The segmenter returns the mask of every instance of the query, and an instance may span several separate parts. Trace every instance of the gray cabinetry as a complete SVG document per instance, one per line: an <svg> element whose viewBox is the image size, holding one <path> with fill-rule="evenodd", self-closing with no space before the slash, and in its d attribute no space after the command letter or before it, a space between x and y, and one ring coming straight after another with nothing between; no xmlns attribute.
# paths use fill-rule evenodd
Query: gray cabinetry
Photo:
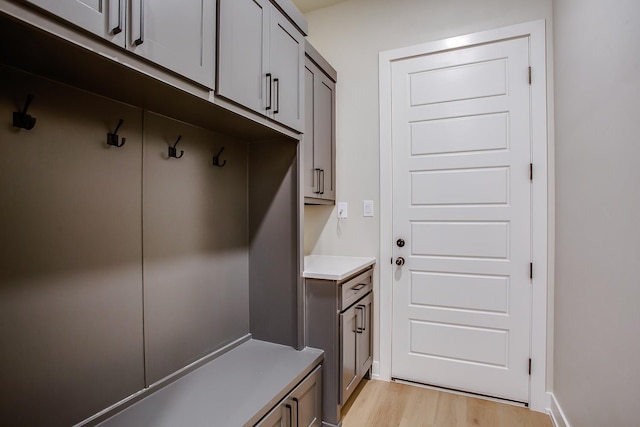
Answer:
<svg viewBox="0 0 640 427"><path fill-rule="evenodd" d="M306 46L305 71L305 133L303 137L304 151L304 160L303 173L305 204L333 204L335 200L335 98L336 72L315 50L307 41Z"/></svg>
<svg viewBox="0 0 640 427"><path fill-rule="evenodd" d="M325 354L323 381L323 424L328 425L339 425L341 417L341 409L363 377L368 376L372 361L372 267L368 267L343 280L324 280L306 278L305 283L305 319L306 345L324 350Z"/></svg>
<svg viewBox="0 0 640 427"><path fill-rule="evenodd" d="M126 0L58 0L54 1L48 0L25 0L25 1L49 12L67 21L72 23L85 30L111 41L116 44L124 46L125 42L125 12Z"/></svg>
<svg viewBox="0 0 640 427"><path fill-rule="evenodd" d="M315 427L321 425L322 395L322 368L318 367L265 417L255 427Z"/></svg>
<svg viewBox="0 0 640 427"><path fill-rule="evenodd" d="M177 2L170 0L63 0L59 1L35 0L27 1L79 27L114 43L142 57L209 88L213 89L215 78L215 35L216 13L215 0L190 0Z"/></svg>
<svg viewBox="0 0 640 427"><path fill-rule="evenodd" d="M302 131L304 126L303 109L303 86L304 36L269 0L220 0L219 34L218 43L219 57L217 93L224 97L271 119L298 131Z"/></svg>
<svg viewBox="0 0 640 427"><path fill-rule="evenodd" d="M178 2L174 0L129 0L131 29L128 33L129 38L127 48L139 55L207 87L213 89L215 78L215 43L216 7L215 0L182 0Z"/></svg>
<svg viewBox="0 0 640 427"><path fill-rule="evenodd" d="M344 312L340 314L340 327L342 350L342 381L340 393L340 403L343 404L347 401L359 383L361 379L367 375L372 363L371 309L372 307L372 294L368 293L365 297L361 299Z"/></svg>

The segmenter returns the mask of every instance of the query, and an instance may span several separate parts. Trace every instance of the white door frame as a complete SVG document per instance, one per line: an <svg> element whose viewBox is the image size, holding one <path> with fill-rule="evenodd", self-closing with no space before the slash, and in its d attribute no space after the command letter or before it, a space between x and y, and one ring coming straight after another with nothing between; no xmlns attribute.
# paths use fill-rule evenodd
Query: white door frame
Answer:
<svg viewBox="0 0 640 427"><path fill-rule="evenodd" d="M533 263L531 341L532 372L530 386L530 408L544 413L549 406L546 390L547 362L547 333L548 255L549 251L548 226L548 191L547 87L546 78L546 49L545 20L540 20L516 25L383 52L379 56L380 147L380 279L376 309L379 314L379 356L377 377L384 380L391 380L392 306L393 271L391 262L392 256L392 162L391 65L394 61L413 56L433 53L518 37L529 36L532 71L531 98L531 135L533 170L532 199L532 255Z"/></svg>

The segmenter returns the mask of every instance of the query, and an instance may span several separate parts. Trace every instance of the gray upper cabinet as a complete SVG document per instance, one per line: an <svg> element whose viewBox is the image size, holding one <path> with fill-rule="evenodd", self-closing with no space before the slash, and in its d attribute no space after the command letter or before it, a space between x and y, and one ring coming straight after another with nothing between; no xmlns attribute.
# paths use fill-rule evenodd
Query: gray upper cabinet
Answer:
<svg viewBox="0 0 640 427"><path fill-rule="evenodd" d="M130 0L130 16L131 28L128 34L129 39L127 48L139 55L207 87L213 89L215 78L215 41L216 9L215 0L182 0L178 2L171 0Z"/></svg>
<svg viewBox="0 0 640 427"><path fill-rule="evenodd" d="M124 46L125 42L125 0L59 0L55 1L45 0L26 0L26 2L34 5L70 22L87 31L111 41L116 44Z"/></svg>
<svg viewBox="0 0 640 427"><path fill-rule="evenodd" d="M303 172L305 203L310 204L335 204L335 97L336 73L307 42L305 65L305 133L303 138L304 146L304 168Z"/></svg>
<svg viewBox="0 0 640 427"><path fill-rule="evenodd" d="M27 0L31 3L79 27L114 43L174 72L213 90L215 79L215 37L216 13L215 0L186 0L178 2L169 0L59 0L54 2L46 0Z"/></svg>
<svg viewBox="0 0 640 427"><path fill-rule="evenodd" d="M220 10L218 47L219 55L217 91L219 95L293 129L301 132L304 128L303 106L304 62L304 36L269 0L220 0Z"/></svg>

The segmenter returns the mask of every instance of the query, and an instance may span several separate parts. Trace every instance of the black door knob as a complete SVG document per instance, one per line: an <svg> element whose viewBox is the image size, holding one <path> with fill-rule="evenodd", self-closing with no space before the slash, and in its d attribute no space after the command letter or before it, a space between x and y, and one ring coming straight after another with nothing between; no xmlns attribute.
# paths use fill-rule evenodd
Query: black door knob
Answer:
<svg viewBox="0 0 640 427"><path fill-rule="evenodd" d="M405 242L402 238L398 239L396 243L398 247L403 247L405 246Z"/></svg>
<svg viewBox="0 0 640 427"><path fill-rule="evenodd" d="M405 264L405 259L402 257L398 257L395 262L397 266L401 266Z"/></svg>

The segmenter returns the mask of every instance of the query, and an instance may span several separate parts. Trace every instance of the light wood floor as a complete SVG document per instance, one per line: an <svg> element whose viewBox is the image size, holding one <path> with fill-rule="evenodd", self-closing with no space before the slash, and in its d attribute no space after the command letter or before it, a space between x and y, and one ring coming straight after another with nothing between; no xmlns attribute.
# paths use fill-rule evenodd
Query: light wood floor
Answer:
<svg viewBox="0 0 640 427"><path fill-rule="evenodd" d="M343 427L370 427L374 426L385 427L476 427L554 427L548 415L532 411L527 408L475 398L392 382L365 380L357 387L355 399L350 399L343 411Z"/></svg>

